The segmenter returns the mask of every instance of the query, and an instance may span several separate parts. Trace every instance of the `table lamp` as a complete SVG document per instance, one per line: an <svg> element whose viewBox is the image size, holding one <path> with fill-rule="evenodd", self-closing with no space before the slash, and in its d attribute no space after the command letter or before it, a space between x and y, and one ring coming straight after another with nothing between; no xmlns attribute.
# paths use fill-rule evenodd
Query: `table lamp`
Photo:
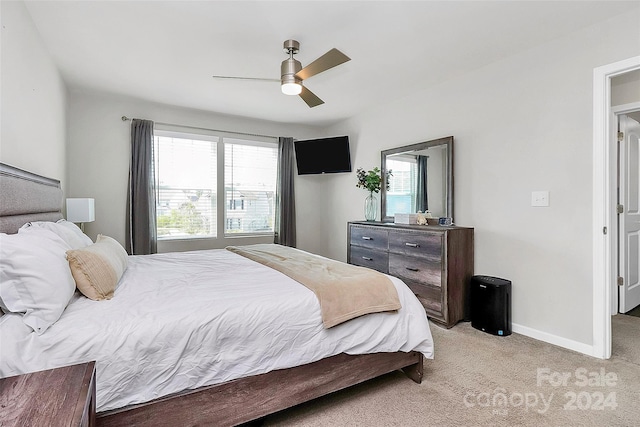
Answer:
<svg viewBox="0 0 640 427"><path fill-rule="evenodd" d="M93 222L95 219L95 213L94 198L67 198L66 203L67 221L80 224L80 228L84 233L84 223L89 222Z"/></svg>

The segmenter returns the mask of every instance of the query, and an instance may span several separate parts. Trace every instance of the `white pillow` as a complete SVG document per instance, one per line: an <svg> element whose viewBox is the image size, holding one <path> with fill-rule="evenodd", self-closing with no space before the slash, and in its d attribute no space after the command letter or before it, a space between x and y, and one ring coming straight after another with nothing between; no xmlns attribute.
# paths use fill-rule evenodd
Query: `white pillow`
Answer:
<svg viewBox="0 0 640 427"><path fill-rule="evenodd" d="M24 225L21 230L30 228L31 227L37 227L46 229L52 231L64 240L69 245L71 249L80 249L93 244L93 241L85 234L82 231L78 226L71 222L62 219L56 222L41 221L31 222Z"/></svg>
<svg viewBox="0 0 640 427"><path fill-rule="evenodd" d="M24 313L22 321L38 334L44 333L46 329L58 320L75 292L75 284L64 253L71 248L55 233L41 228L31 227L22 230L17 234L0 234L0 304L5 312Z"/></svg>

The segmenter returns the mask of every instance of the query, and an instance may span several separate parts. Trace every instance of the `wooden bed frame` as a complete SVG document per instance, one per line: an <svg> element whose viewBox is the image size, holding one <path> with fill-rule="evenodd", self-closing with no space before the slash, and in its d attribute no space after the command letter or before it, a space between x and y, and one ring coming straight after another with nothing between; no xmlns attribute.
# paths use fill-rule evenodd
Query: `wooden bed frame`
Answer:
<svg viewBox="0 0 640 427"><path fill-rule="evenodd" d="M396 370L401 369L415 382L420 383L423 375L423 355L417 352L378 353L352 356L344 353L301 366L274 371L180 393L162 398L143 404L97 414L97 425L111 427L122 426L159 426L196 425L233 426L260 418L279 411L311 400Z"/></svg>
<svg viewBox="0 0 640 427"><path fill-rule="evenodd" d="M414 352L379 353L358 355L341 354L296 367L274 371L192 390L188 390L141 404L97 414L96 422L98 426L158 426L199 425L232 426L258 419L270 414L400 369L415 382L420 383L423 375L423 354ZM62 218L62 194L59 181L41 176L7 165L0 163L0 232L15 233L20 225L30 221L43 220L56 220Z"/></svg>

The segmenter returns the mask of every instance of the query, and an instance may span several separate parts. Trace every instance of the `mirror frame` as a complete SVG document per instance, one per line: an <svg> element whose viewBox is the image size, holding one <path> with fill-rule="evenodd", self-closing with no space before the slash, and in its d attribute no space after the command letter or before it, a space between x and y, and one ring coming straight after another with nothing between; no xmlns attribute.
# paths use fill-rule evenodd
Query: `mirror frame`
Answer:
<svg viewBox="0 0 640 427"><path fill-rule="evenodd" d="M447 209L447 216L453 218L454 197L453 158L453 136L451 136L437 139L381 151L381 171L382 176L381 195L381 218L382 222L394 222L394 216L386 216L387 178L386 169L386 157L390 155L423 150L431 147L443 145L446 145L447 161L446 183L447 185L447 199L446 203Z"/></svg>

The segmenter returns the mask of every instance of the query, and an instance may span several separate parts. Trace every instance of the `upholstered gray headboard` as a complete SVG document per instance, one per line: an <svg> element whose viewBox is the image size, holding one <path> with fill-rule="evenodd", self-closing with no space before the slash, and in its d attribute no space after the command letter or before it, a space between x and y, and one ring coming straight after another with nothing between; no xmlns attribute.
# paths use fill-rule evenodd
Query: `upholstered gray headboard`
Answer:
<svg viewBox="0 0 640 427"><path fill-rule="evenodd" d="M59 180L44 177L0 162L0 233L16 233L19 228L27 222L36 221L56 221L62 218L63 195Z"/></svg>

